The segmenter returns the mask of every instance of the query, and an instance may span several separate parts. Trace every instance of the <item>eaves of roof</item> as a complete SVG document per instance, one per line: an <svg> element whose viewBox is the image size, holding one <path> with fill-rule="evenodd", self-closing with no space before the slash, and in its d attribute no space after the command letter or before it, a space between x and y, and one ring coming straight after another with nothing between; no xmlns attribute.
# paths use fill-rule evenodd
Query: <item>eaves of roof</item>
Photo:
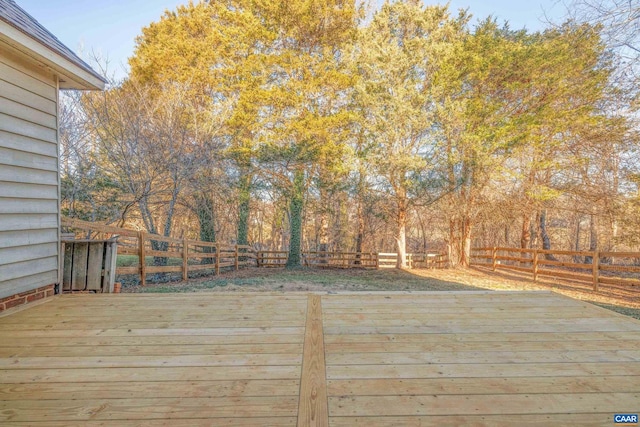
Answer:
<svg viewBox="0 0 640 427"><path fill-rule="evenodd" d="M12 0L0 0L0 39L14 48L53 69L71 81L65 81L67 87L77 89L103 89L107 81L71 50L61 42L50 32Z"/></svg>

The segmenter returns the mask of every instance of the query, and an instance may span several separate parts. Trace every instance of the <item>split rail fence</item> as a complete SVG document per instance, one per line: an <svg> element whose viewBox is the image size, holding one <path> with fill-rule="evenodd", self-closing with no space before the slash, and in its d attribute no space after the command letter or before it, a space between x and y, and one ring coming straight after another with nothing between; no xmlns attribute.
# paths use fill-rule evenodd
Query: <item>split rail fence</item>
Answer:
<svg viewBox="0 0 640 427"><path fill-rule="evenodd" d="M83 239L111 239L117 236L117 255L128 255L137 257L137 263L132 266L116 266L116 275L137 275L140 280L140 284L145 286L148 274L181 273L182 280L188 280L190 272L209 270L218 275L221 269L228 268L237 269L251 264L255 265L256 255L252 248L247 245L231 245L184 239L178 239L132 230L62 217L62 227L72 231Z"/></svg>
<svg viewBox="0 0 640 427"><path fill-rule="evenodd" d="M429 252L425 253L406 253L406 264L411 268L436 268L436 269L448 267L449 263L447 255L437 252ZM397 265L398 253L378 253L379 263L379 268L393 268Z"/></svg>
<svg viewBox="0 0 640 427"><path fill-rule="evenodd" d="M75 240L117 240L117 255L135 257L135 262L122 263L114 269L117 276L128 275L137 276L141 285L145 286L149 275L161 275L168 274L179 275L182 280L188 280L189 274L205 270L219 276L221 269L238 269L251 265L262 267L284 267L288 258L288 251L255 251L249 245L232 245L166 237L154 234L64 217L61 222L62 228L71 233L67 234L68 246ZM398 254L394 253L356 252L330 252L308 251L302 253L303 266L323 268L368 268L375 269L395 266ZM446 268L448 264L447 256L439 253L424 253L420 254L407 254L407 263L412 268Z"/></svg>
<svg viewBox="0 0 640 427"><path fill-rule="evenodd" d="M392 268L396 266L398 254L394 253L360 252L330 252L308 251L302 253L302 261L304 266L323 268L370 268L374 269L385 268ZM407 263L410 268L446 268L448 265L448 259L445 254L435 253L426 253L424 254L407 254ZM288 251L259 251L257 254L257 262L259 267L283 267L286 263L288 259Z"/></svg>
<svg viewBox="0 0 640 427"><path fill-rule="evenodd" d="M593 284L593 291L598 291L600 284L620 286L640 286L640 252L591 252L529 249L502 247L481 247L471 249L471 265L487 267L495 271L499 269L513 270L530 273L535 282L540 276L566 279Z"/></svg>

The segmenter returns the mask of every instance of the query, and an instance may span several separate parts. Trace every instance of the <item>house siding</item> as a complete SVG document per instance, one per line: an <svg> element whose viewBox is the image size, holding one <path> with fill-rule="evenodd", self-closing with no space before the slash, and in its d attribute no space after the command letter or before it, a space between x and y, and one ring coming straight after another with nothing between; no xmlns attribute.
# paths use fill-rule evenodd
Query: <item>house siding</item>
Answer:
<svg viewBox="0 0 640 427"><path fill-rule="evenodd" d="M0 44L0 300L57 283L58 279L59 255L58 231L59 227L59 178L57 152L58 131L57 114L57 85L55 77L42 68L31 64L21 59Z"/></svg>

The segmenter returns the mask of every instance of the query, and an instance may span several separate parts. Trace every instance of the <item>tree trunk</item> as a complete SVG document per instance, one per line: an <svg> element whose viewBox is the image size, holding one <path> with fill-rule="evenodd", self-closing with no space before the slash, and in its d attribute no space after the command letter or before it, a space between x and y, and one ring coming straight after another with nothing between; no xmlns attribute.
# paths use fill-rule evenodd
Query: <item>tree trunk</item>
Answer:
<svg viewBox="0 0 640 427"><path fill-rule="evenodd" d="M540 236L539 235L540 213L536 212L534 224L531 224L531 238L528 246L530 249L537 248L539 245L539 240Z"/></svg>
<svg viewBox="0 0 640 427"><path fill-rule="evenodd" d="M581 227L581 220L580 216L577 216L576 218L575 239L574 251L580 251ZM574 263L578 263L582 261L581 260L579 256L574 254L573 259Z"/></svg>
<svg viewBox="0 0 640 427"><path fill-rule="evenodd" d="M597 222L597 216L591 213L590 218L590 240L589 251L594 252L598 250L598 245ZM590 264L594 261L592 256L586 256L584 263L586 264Z"/></svg>
<svg viewBox="0 0 640 427"><path fill-rule="evenodd" d="M461 240L462 245L460 253L460 263L463 267L467 267L470 265L471 239L471 219L466 214L462 221L461 233L462 241Z"/></svg>
<svg viewBox="0 0 640 427"><path fill-rule="evenodd" d="M425 226L422 215L418 215L419 220L422 244L422 252L426 254L428 245L427 238L427 234Z"/></svg>
<svg viewBox="0 0 640 427"><path fill-rule="evenodd" d="M175 205L176 205L180 189L177 184L172 191L172 196L170 201L164 228L164 237L170 237L171 233L173 217L175 210Z"/></svg>
<svg viewBox="0 0 640 427"><path fill-rule="evenodd" d="M542 241L542 250L551 250L551 245L550 238L548 234L546 221L547 215L547 209L542 209L539 214L539 223L540 233ZM558 260L551 254L545 254L545 259L554 261Z"/></svg>
<svg viewBox="0 0 640 427"><path fill-rule="evenodd" d="M138 202L138 204L143 221L145 227L149 234L159 234L155 222L155 220L148 205L148 201L146 197L142 197ZM161 245L166 242L155 240L150 240L152 250L164 250ZM160 264L159 258L154 256L153 259L153 266L161 265ZM156 274L152 280L156 280L161 277ZM141 263L146 263L146 260L140 260Z"/></svg>
<svg viewBox="0 0 640 427"><path fill-rule="evenodd" d="M275 209L271 218L271 229L269 245L269 249L277 251L283 249L279 242L283 240L282 234L283 236L284 232L283 233L285 218L284 220L285 214L278 209Z"/></svg>
<svg viewBox="0 0 640 427"><path fill-rule="evenodd" d="M198 217L200 230L199 233L200 240L206 242L216 242L215 221L214 204L210 194L203 193L196 196L195 202L196 204L195 208L197 217ZM212 264L215 260L212 258L203 258L201 261L202 264ZM203 247L203 253L213 253L213 247Z"/></svg>
<svg viewBox="0 0 640 427"><path fill-rule="evenodd" d="M401 269L407 269L406 256L406 212L399 210L397 217L397 232L396 236L397 256L397 261L396 268Z"/></svg>
<svg viewBox="0 0 640 427"><path fill-rule="evenodd" d="M455 218L450 218L449 223L449 241L447 245L448 256L449 262L453 268L459 265L460 257L460 250L461 244L459 234L459 220Z"/></svg>
<svg viewBox="0 0 640 427"><path fill-rule="evenodd" d="M146 229L148 233L153 234L158 234L154 219L148 206L147 198L143 196L138 202L138 206Z"/></svg>
<svg viewBox="0 0 640 427"><path fill-rule="evenodd" d="M318 251L323 252L328 251L329 247L329 210L328 206L329 200L327 193L325 189L321 189L320 192L320 219L318 240L319 242Z"/></svg>
<svg viewBox="0 0 640 427"><path fill-rule="evenodd" d="M251 174L243 170L239 179L239 191L238 196L239 200L238 209L237 240L237 244L242 245L248 245L248 221L250 213L250 202L252 178Z"/></svg>
<svg viewBox="0 0 640 427"><path fill-rule="evenodd" d="M200 240L206 242L216 242L214 204L212 198L207 194L201 194L196 197L196 214L198 218L200 231L199 232Z"/></svg>
<svg viewBox="0 0 640 427"><path fill-rule="evenodd" d="M406 260L406 233L407 211L407 200L404 196L404 192L401 192L400 197L397 198L396 235L395 239L397 248L397 261L396 268L401 269L406 269L408 266Z"/></svg>
<svg viewBox="0 0 640 427"><path fill-rule="evenodd" d="M175 211L175 207L179 193L179 189L178 185L175 185L172 192L172 196L169 205L163 231L163 235L166 237L170 237L171 233L173 216ZM151 241L153 250L160 251L166 251L168 248L168 242L162 241L155 241ZM165 257L154 256L153 263L154 266L166 266L169 258ZM159 279L165 277L166 273L157 273L156 277Z"/></svg>
<svg viewBox="0 0 640 427"><path fill-rule="evenodd" d="M347 224L348 226L347 200L345 200L346 192L342 192L337 195L337 208L335 211L332 231L332 249L337 252L342 252L345 248L344 242L348 233Z"/></svg>
<svg viewBox="0 0 640 427"><path fill-rule="evenodd" d="M504 230L504 246L506 246L508 247L510 243L510 231L509 224L506 224Z"/></svg>
<svg viewBox="0 0 640 427"><path fill-rule="evenodd" d="M528 248L531 237L531 219L529 214L523 215L521 235L521 248L524 249Z"/></svg>
<svg viewBox="0 0 640 427"><path fill-rule="evenodd" d="M362 250L365 228L364 218L363 214L362 203L358 200L357 209L357 229L356 242L356 246L355 250L357 254L361 254ZM355 262L356 266L361 264L360 255L356 255L357 258Z"/></svg>
<svg viewBox="0 0 640 427"><path fill-rule="evenodd" d="M608 209L609 217L609 240L606 251L614 252L616 249L618 233L618 225L616 217L618 212L616 199L620 191L620 172L619 174L620 166L620 157L616 155L612 157L612 172L613 180L611 189L609 193L612 197L609 211ZM605 261L608 262L612 262L614 261L610 258Z"/></svg>
<svg viewBox="0 0 640 427"><path fill-rule="evenodd" d="M542 209L539 214L539 222L540 234L542 241L542 249L547 250L551 250L551 245L550 238L548 234L546 221L547 215L547 209Z"/></svg>
<svg viewBox="0 0 640 427"><path fill-rule="evenodd" d="M610 241L609 245L607 249L608 251L612 252L616 251L617 240L618 234L618 224L614 214L610 214ZM615 261L613 257L609 257L601 261L604 263L614 263Z"/></svg>
<svg viewBox="0 0 640 427"><path fill-rule="evenodd" d="M290 238L288 259L285 267L289 269L300 267L301 263L302 222L303 207L305 184L305 174L303 168L299 168L295 170L293 186L290 203Z"/></svg>
<svg viewBox="0 0 640 427"><path fill-rule="evenodd" d="M264 212L259 210L258 214L257 227L257 241L260 245L264 244L265 240L264 239Z"/></svg>
<svg viewBox="0 0 640 427"><path fill-rule="evenodd" d="M596 215L592 214L591 216L590 214L590 244L589 251L595 252L598 248L598 219Z"/></svg>

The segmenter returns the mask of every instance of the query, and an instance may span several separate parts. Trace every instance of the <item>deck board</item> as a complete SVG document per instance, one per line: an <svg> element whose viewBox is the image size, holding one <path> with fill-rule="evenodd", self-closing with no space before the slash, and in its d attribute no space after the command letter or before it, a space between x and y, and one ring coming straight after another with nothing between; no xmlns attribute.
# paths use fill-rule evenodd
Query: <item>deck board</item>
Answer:
<svg viewBox="0 0 640 427"><path fill-rule="evenodd" d="M328 401L327 397L325 355L321 298L318 294L309 297L308 303L306 328L303 357L303 365L300 390L300 400L297 427L327 427L329 422L328 415Z"/></svg>
<svg viewBox="0 0 640 427"><path fill-rule="evenodd" d="M640 411L640 321L548 292L481 292L323 294L225 293L165 295L67 295L0 318L0 424L4 426L233 426L365 426L372 427L442 425L613 425L613 413Z"/></svg>

